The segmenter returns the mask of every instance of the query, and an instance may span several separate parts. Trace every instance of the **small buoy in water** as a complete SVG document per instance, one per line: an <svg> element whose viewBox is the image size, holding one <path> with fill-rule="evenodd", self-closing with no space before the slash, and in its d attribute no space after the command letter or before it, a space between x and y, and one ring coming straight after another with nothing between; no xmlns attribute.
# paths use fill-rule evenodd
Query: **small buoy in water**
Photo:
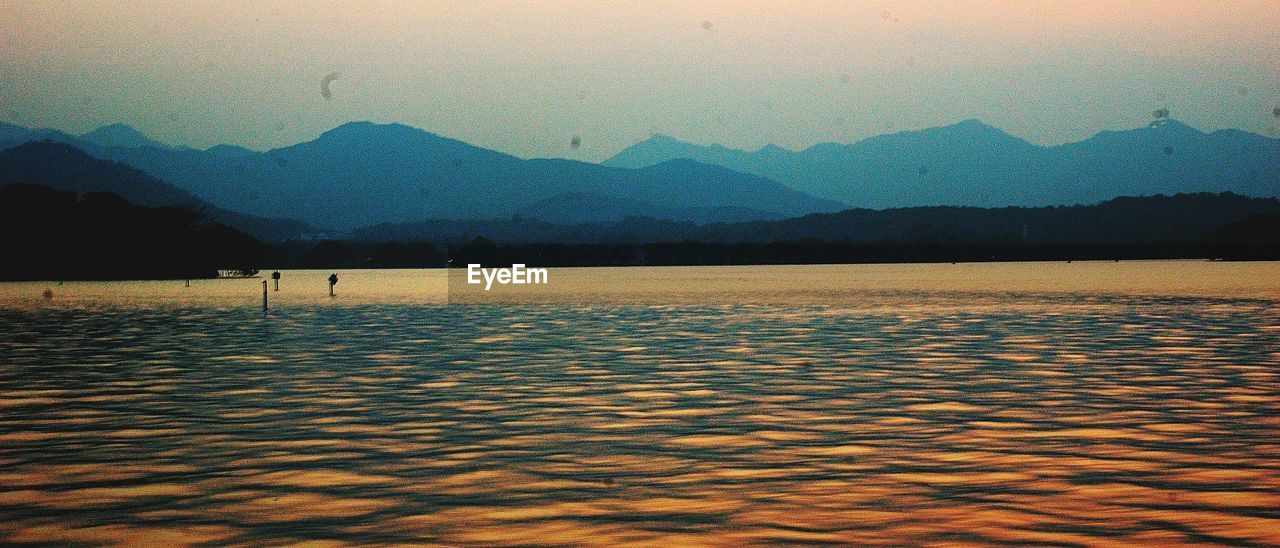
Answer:
<svg viewBox="0 0 1280 548"><path fill-rule="evenodd" d="M51 289L50 288L46 288L42 293L42 297L46 300L51 300L53 297L53 293Z"/></svg>

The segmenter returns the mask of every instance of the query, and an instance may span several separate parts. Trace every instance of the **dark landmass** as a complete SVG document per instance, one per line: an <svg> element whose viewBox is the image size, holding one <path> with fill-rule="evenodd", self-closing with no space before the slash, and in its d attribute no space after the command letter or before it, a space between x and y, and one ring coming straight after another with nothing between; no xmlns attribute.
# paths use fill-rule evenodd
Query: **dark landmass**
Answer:
<svg viewBox="0 0 1280 548"><path fill-rule="evenodd" d="M1240 221L1231 223L1214 233L1210 238L1210 242L1217 244L1236 245L1280 246L1280 213L1271 213L1250 216Z"/></svg>
<svg viewBox="0 0 1280 548"><path fill-rule="evenodd" d="M1178 259L1240 260L1280 260L1280 246L1274 243L1130 244L865 244L813 241L754 243L663 242L642 244L562 244L550 243L498 244L480 237L470 243L449 248L446 252L428 243L357 243L333 241L272 247L266 268L432 268L476 263L491 267L507 266L518 263L546 267L741 265L800 264L917 263L964 262Z"/></svg>
<svg viewBox="0 0 1280 548"><path fill-rule="evenodd" d="M518 264L543 267L747 265L806 264L914 263L1169 259L1258 260L1280 260L1280 245L1185 244L1051 244L1047 245L991 244L857 244L807 241L795 242L721 244L686 242L631 245L623 244L529 244L499 245L479 243L451 250L452 265L460 268L473 262L490 268ZM439 265L422 263L422 268Z"/></svg>
<svg viewBox="0 0 1280 548"><path fill-rule="evenodd" d="M251 236L209 221L192 209L136 206L111 193L84 192L82 196L37 185L11 184L0 188L0 239L6 258L0 279L172 279L214 277L219 270L252 270L268 268L416 268L466 264L560 266L712 265L1158 259L1280 260L1280 201L1223 194L1205 194L1114 199L1098 205L1051 208L915 208L882 211L860 210L767 222L697 224L634 218L622 222L564 225L528 220L458 223L442 221L412 225L415 230L429 229L443 241L376 241L388 227L364 231L362 240L308 242L294 241L265 247Z"/></svg>
<svg viewBox="0 0 1280 548"><path fill-rule="evenodd" d="M448 260L447 251L429 243L415 242L360 242L327 240L318 242L291 242L270 247L266 268L279 269L393 268L431 268L445 266Z"/></svg>
<svg viewBox="0 0 1280 548"><path fill-rule="evenodd" d="M79 195L96 192L105 192L115 194L136 205L151 207L162 206L190 209L211 220L228 225L267 241L282 241L296 238L315 231L304 223L286 219L264 218L228 210L208 204L183 189L160 180L127 164L115 161L97 159L75 146L49 140L25 143L0 152L0 185L15 183L47 185L57 190L73 192Z"/></svg>
<svg viewBox="0 0 1280 548"><path fill-rule="evenodd" d="M926 207L879 210L856 209L828 215L813 215L773 222L753 222L728 225L713 225L695 230L691 240L722 242L765 242L807 239L857 243L1093 245L1178 245L1203 243L1224 226L1257 215L1280 213L1280 200L1273 198L1252 198L1230 193L1196 193L1170 196L1126 197L1115 198L1093 205L1060 206L1033 208Z"/></svg>
<svg viewBox="0 0 1280 548"><path fill-rule="evenodd" d="M443 259L437 250L446 249L455 266L476 262L491 266L521 263L540 266L679 265L1074 260L1170 259L1280 260L1280 199L1202 193L1115 199L1095 205L1035 208L922 207L885 210L854 210L782 220L702 225L635 217L614 223L557 224L522 218L492 221L434 221L396 225L380 225L356 232L354 242L319 244L310 251L301 243L290 249L283 264L321 267L390 264L401 266L441 266ZM415 262L408 247L383 247L387 241L416 242L424 252Z"/></svg>
<svg viewBox="0 0 1280 548"><path fill-rule="evenodd" d="M92 280L213 278L222 270L254 270L264 260L264 247L253 237L223 225L208 222L196 211L171 207L148 207L131 204L116 194L86 191L79 199L75 192L62 192L42 185L11 184L0 187L0 244L4 257L0 272L0 280Z"/></svg>
<svg viewBox="0 0 1280 548"><path fill-rule="evenodd" d="M814 214L790 219L702 225L638 217L612 223L557 224L522 218L488 221L435 221L379 225L354 232L354 241L428 241L439 247L463 245L480 236L501 244L557 243L564 244L637 244L686 241L717 243L767 243L787 241L815 241L835 243L933 245L937 244L1068 245L1145 244L1176 245L1205 243L1220 229L1255 215L1280 214L1280 199L1253 198L1227 193L1201 193L1170 196L1122 197L1091 205L1026 208L927 207L880 210L853 209L831 214ZM1247 243L1244 232L1231 232L1222 243Z"/></svg>
<svg viewBox="0 0 1280 548"><path fill-rule="evenodd" d="M464 245L476 237L482 237L505 244L528 243L645 243L686 239L699 227L696 223L664 220L647 217L628 217L616 222L601 222L562 224L516 216L509 219L489 220L432 220L410 223L377 225L352 232L351 240L361 242L398 241L403 242L429 242L441 247Z"/></svg>

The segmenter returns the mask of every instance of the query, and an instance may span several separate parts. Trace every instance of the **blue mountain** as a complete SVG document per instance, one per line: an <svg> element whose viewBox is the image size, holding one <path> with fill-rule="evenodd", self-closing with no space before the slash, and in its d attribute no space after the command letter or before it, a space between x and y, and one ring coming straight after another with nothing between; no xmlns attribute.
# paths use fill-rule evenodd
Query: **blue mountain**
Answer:
<svg viewBox="0 0 1280 548"><path fill-rule="evenodd" d="M645 214L663 218L700 221L765 219L841 210L844 204L807 195L768 179L715 166L681 160L635 170L560 159L522 159L399 124L352 122L332 129L314 140L264 152L222 145L205 151L154 146L117 146L57 135L47 138L76 144L97 157L126 163L221 207L262 216L299 219L318 227L345 230L387 222L405 222L429 219L489 219L531 214L553 216L557 221L614 220L633 211L625 206L612 213L597 206L600 201L641 204ZM546 201L581 195L599 196L598 201L564 200L557 209Z"/></svg>
<svg viewBox="0 0 1280 548"><path fill-rule="evenodd" d="M80 135L80 139L103 146L132 148L145 147L168 149L170 147L151 138L130 126L122 123L102 126L85 134Z"/></svg>
<svg viewBox="0 0 1280 548"><path fill-rule="evenodd" d="M717 145L699 146L660 135L627 148L603 164L618 167L641 168L683 157L769 178L813 195L867 208L949 205L996 207L1097 203L1114 197L1197 192L1229 192L1258 197L1280 196L1280 140L1232 129L1205 133L1174 120L1159 120L1149 126L1125 131L1107 131L1080 142L1050 147L1037 146L973 119L949 126L877 136L851 144L819 144L799 152L770 145L757 151L736 150Z"/></svg>
<svg viewBox="0 0 1280 548"><path fill-rule="evenodd" d="M269 219L245 214L208 204L185 190L157 179L125 163L96 158L75 146L50 140L40 140L26 143L0 151L0 186L16 183L45 185L57 190L82 195L95 192L106 192L116 194L130 203L142 206L171 206L195 210L203 214L205 218L228 225L268 241L295 239L314 230L300 222L284 219Z"/></svg>

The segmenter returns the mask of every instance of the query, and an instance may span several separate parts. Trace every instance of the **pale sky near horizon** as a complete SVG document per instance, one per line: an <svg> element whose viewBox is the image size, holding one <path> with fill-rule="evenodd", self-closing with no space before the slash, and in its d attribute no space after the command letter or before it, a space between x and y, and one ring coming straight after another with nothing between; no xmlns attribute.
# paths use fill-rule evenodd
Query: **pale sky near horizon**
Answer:
<svg viewBox="0 0 1280 548"><path fill-rule="evenodd" d="M1054 1L1000 0L943 2L843 1L443 1L399 2L280 0L176 1L7 0L0 8L0 121L81 133L107 123L124 122L165 143L203 148L224 142L263 150L311 139L345 121L398 122L523 157L563 157L597 162L657 132L694 142L752 149L771 143L798 150L820 142L852 142L875 134L938 126L974 117L1041 145L1081 140L1102 130L1139 127L1159 108L1204 131L1231 127L1280 137L1280 40L1280 0L1210 1ZM321 78L337 71L330 100L321 95Z"/></svg>

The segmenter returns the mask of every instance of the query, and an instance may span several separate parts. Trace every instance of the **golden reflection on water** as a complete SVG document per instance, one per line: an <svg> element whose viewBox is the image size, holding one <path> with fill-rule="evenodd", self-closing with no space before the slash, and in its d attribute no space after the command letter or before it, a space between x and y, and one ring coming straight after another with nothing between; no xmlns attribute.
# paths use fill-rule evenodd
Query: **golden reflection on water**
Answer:
<svg viewBox="0 0 1280 548"><path fill-rule="evenodd" d="M937 273L955 265L927 265L906 280L868 274L866 290L847 278L853 267L814 267L818 278L847 276L819 298L814 287L777 287L771 304L742 302L752 291L740 270L686 271L676 277L728 283L720 305L709 288L670 287L681 296L660 304L661 291L625 289L618 302L448 306L439 292L424 299L422 271L402 271L370 289L352 287L371 273L344 275L338 297L314 296L283 296L268 316L233 291L190 301L182 294L129 293L173 281L96 285L75 297L62 290L51 303L19 295L27 285L0 284L0 540L7 543L272 544L288 542L494 544L1031 543L1070 544L1280 544L1280 320L1273 264L1162 263L1172 273L1103 292L1097 279L1071 281L1056 274L1018 265L986 290L960 282L944 291ZM1222 276L1199 281L1203 268L1219 268ZM645 278L652 269L607 273ZM1108 264L1084 265L1119 277Z"/></svg>

